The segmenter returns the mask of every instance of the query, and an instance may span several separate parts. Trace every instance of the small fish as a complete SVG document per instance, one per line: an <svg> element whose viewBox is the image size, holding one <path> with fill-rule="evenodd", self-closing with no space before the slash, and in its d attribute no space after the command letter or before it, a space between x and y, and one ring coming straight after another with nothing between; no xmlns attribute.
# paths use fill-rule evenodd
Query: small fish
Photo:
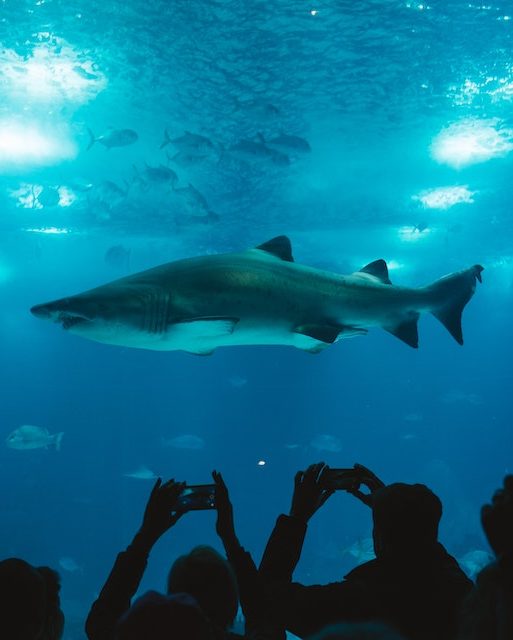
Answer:
<svg viewBox="0 0 513 640"><path fill-rule="evenodd" d="M206 199L201 192L196 189L190 182L187 187L175 189L174 194L179 197L190 215L201 216L207 216L210 212L210 208Z"/></svg>
<svg viewBox="0 0 513 640"><path fill-rule="evenodd" d="M88 72L87 70L82 67L78 65L75 65L72 70L77 74L77 75L86 80L98 80L99 76L93 73Z"/></svg>
<svg viewBox="0 0 513 640"><path fill-rule="evenodd" d="M20 450L24 450L44 448L47 449L51 446L55 447L56 451L60 451L62 439L65 433L61 432L54 434L50 434L48 430L41 427L30 425L23 425L7 436L6 443L9 448Z"/></svg>
<svg viewBox="0 0 513 640"><path fill-rule="evenodd" d="M441 397L442 402L449 404L459 404L459 403L472 405L474 406L478 406L483 404L483 398L477 394L469 393L459 390L453 390L448 392Z"/></svg>
<svg viewBox="0 0 513 640"><path fill-rule="evenodd" d="M134 130L128 129L113 129L102 135L95 137L94 133L88 128L88 132L90 140L87 149L88 151L97 142L109 149L116 147L121 147L128 146L135 143L138 139L138 134Z"/></svg>
<svg viewBox="0 0 513 640"><path fill-rule="evenodd" d="M256 98L257 99L240 100L236 98L236 107L247 116L256 121L263 123L276 120L281 115L279 109L274 105L264 99Z"/></svg>
<svg viewBox="0 0 513 640"><path fill-rule="evenodd" d="M60 558L58 562L59 566L65 571L72 573L83 573L83 568L71 557L65 557Z"/></svg>
<svg viewBox="0 0 513 640"><path fill-rule="evenodd" d="M110 266L115 268L128 269L130 261L130 250L125 248L123 245L112 245L106 252L104 258L106 263Z"/></svg>
<svg viewBox="0 0 513 640"><path fill-rule="evenodd" d="M489 552L477 549L467 552L464 556L458 560L459 565L465 572L471 580L475 580L480 571L486 567L489 564L494 561L494 557Z"/></svg>
<svg viewBox="0 0 513 640"><path fill-rule="evenodd" d="M134 169L136 173L136 179L143 185L147 187L149 184L166 186L168 185L174 188L178 181L178 176L173 170L163 165L160 165L156 167L148 165L146 162L145 167L140 174L134 164Z"/></svg>
<svg viewBox="0 0 513 640"><path fill-rule="evenodd" d="M366 537L368 538L361 538L356 541L351 545L344 550L344 552L354 557L359 564L367 562L375 558L374 545L372 538Z"/></svg>
<svg viewBox="0 0 513 640"><path fill-rule="evenodd" d="M272 149L262 142L249 139L242 139L227 149L228 154L242 161L250 163L256 162L280 166L286 166L290 164L290 160L288 156L274 149Z"/></svg>
<svg viewBox="0 0 513 640"><path fill-rule="evenodd" d="M311 147L307 140L298 136L285 134L284 132L279 135L266 141L267 146L285 154L289 154L296 155L310 153L311 151Z"/></svg>
<svg viewBox="0 0 513 640"><path fill-rule="evenodd" d="M180 151L173 155L174 156L167 155L168 160L179 166L184 169L186 169L197 166L207 160L208 160L209 156L207 155L197 155L184 151Z"/></svg>
<svg viewBox="0 0 513 640"><path fill-rule="evenodd" d="M154 472L147 467L142 464L137 470L123 474L125 478L126 477L141 480L152 480L157 478Z"/></svg>
<svg viewBox="0 0 513 640"><path fill-rule="evenodd" d="M407 413L403 418L404 421L409 422L415 423L423 421L423 415L419 413L415 412L411 413Z"/></svg>
<svg viewBox="0 0 513 640"><path fill-rule="evenodd" d="M191 434L186 434L178 436L168 439L164 438L162 441L163 446L168 446L179 449L183 449L198 450L204 448L205 442L201 437Z"/></svg>
<svg viewBox="0 0 513 640"><path fill-rule="evenodd" d="M169 144L171 144L181 152L191 155L199 156L210 155L215 152L215 146L211 140L208 137L186 131L183 135L173 139L169 135L167 128L164 133L164 139L160 146L161 150Z"/></svg>
<svg viewBox="0 0 513 640"><path fill-rule="evenodd" d="M229 377L229 382L232 386L236 388L240 388L246 385L248 381L246 378L235 375L230 378Z"/></svg>
<svg viewBox="0 0 513 640"><path fill-rule="evenodd" d="M342 449L342 445L340 440L334 436L326 434L321 434L314 437L310 442L310 446L319 451L326 451L336 453L340 452Z"/></svg>

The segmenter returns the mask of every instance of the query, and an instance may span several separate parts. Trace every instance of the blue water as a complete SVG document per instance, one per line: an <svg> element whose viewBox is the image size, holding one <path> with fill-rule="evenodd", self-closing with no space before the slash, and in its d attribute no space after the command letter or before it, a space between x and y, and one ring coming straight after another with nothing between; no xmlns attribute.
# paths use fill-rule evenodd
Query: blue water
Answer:
<svg viewBox="0 0 513 640"><path fill-rule="evenodd" d="M230 488L240 540L259 558L276 516L289 508L294 472L317 460L344 467L361 461L386 481L427 482L443 499L442 540L457 557L487 547L479 527L479 510L512 464L511 367L511 316L513 309L513 228L511 211L513 64L511 3L361 1L357 3L237 0L153 1L4 0L0 8L0 267L1 439L25 423L64 433L62 451L0 449L0 480L3 496L0 553L55 567L62 575L67 640L82 638L81 624L118 551L125 547L138 527L152 482L125 476L144 465L156 474L196 483L209 482L211 469L221 469ZM221 348L210 358L114 347L84 340L29 315L31 305L78 292L145 268L188 256L243 250L281 234L289 235L297 262L346 274L379 257L388 260L392 282L415 287L476 263L484 264L483 282L464 312L465 345L461 348L432 316L420 318L418 351L376 328L365 337L342 341L316 356L284 347ZM312 521L296 579L309 583L336 580L359 561L348 549L370 536L370 513L346 494L334 496ZM170 560L199 542L218 546L212 512L186 515L155 548L141 588L163 588ZM229 152L240 139L269 140L283 131L306 139L313 150L308 154L291 153L289 166L260 158L247 162ZM192 183L220 219L207 220L168 187L144 182L145 165L172 167L181 189ZM173 139L190 130L210 138L216 152L184 165L169 161L178 149L159 149L166 127ZM108 150L99 141L88 151L89 133L108 135L110 127L137 131L137 143ZM204 441L198 449L177 449L168 441L187 433ZM107 249L121 244L129 259L105 261Z"/></svg>

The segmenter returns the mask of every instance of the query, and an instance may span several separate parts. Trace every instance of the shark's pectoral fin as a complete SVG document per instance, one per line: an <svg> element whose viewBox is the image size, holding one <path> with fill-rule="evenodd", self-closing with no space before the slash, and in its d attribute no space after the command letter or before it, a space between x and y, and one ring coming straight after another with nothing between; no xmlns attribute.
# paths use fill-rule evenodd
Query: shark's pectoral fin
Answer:
<svg viewBox="0 0 513 640"><path fill-rule="evenodd" d="M321 351L326 347L340 339L360 335L365 335L368 330L346 325L331 325L305 324L299 326L294 329L294 333L302 335L312 339L316 342L310 341L304 345L300 345L301 348L311 353L317 353Z"/></svg>
<svg viewBox="0 0 513 640"><path fill-rule="evenodd" d="M418 333L417 322L420 314L412 312L408 318L399 322L398 324L390 326L383 326L384 329L404 342L408 345L414 348L418 348Z"/></svg>
<svg viewBox="0 0 513 640"><path fill-rule="evenodd" d="M200 339L220 337L226 335L232 334L239 319L234 317L198 317L184 320L174 323L170 326L169 330L175 332L180 332L180 338L187 339L202 338Z"/></svg>

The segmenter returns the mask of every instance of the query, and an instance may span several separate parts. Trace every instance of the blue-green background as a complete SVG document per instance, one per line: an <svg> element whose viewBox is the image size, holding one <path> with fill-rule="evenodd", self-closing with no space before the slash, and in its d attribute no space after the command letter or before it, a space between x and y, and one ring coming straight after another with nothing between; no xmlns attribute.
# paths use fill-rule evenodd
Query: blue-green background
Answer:
<svg viewBox="0 0 513 640"><path fill-rule="evenodd" d="M456 556L486 548L477 514L512 463L511 393L513 261L512 191L513 23L509 2L486 4L441 0L422 3L398 1L202 0L143 1L5 0L0 5L0 415L2 438L24 423L64 432L62 451L0 449L1 522L0 553L55 567L62 573L67 640L82 638L81 622L119 550L128 544L140 521L151 482L125 477L143 464L160 476L207 483L211 469L221 469L232 493L240 539L258 558L277 514L288 508L294 471L321 459L336 467L365 463L386 481L423 481L440 494L445 506L441 538ZM222 349L209 358L125 349L85 341L29 315L31 305L71 294L147 267L188 256L245 249L281 233L290 236L296 261L347 274L377 257L389 260L393 282L414 287L475 263L484 264L483 282L464 314L465 347L458 346L436 320L424 316L420 322L420 348L415 351L381 330L337 344L315 357L289 348L263 347ZM208 136L221 151L243 138L291 133L308 139L313 151L283 167L216 156L187 169L174 166L181 186L193 183L220 218L217 223L174 222L179 209L172 193L133 184L134 168L169 162L159 147L166 126L173 137L189 130ZM304 582L334 581L358 561L347 549L370 535L370 513L347 495L335 495L312 522L297 577ZM185 516L154 551L142 588L163 588L170 561L196 543L217 544L213 512ZM496 157L456 167L436 160L433 144L439 134L455 126L474 131L482 125L502 143ZM432 188L466 186L472 201L443 209L431 209L415 197ZM98 135L110 127L136 129L140 139L132 146L107 150L98 143L88 152L88 127ZM177 449L161 441L192 433L206 442L201 450ZM114 266L103 259L109 247L122 244L130 253L129 265ZM132 184L126 198L113 198L101 191L105 180ZM337 438L339 451L318 451L311 441L321 433ZM62 194L59 204L44 206L30 195L45 188ZM71 557L79 568L69 572L58 563Z"/></svg>

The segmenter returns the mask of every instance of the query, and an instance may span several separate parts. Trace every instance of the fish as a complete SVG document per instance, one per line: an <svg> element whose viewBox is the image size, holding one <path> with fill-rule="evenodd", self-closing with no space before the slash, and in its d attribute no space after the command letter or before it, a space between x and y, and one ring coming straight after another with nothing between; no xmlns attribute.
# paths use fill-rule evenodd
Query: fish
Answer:
<svg viewBox="0 0 513 640"><path fill-rule="evenodd" d="M88 127L89 142L87 150L91 149L95 143L100 143L108 149L116 147L121 147L128 146L135 143L138 139L138 133L131 129L111 129L106 133L97 137L94 134Z"/></svg>
<svg viewBox="0 0 513 640"><path fill-rule="evenodd" d="M235 375L229 378L229 382L232 386L236 388L240 388L244 387L247 383L249 381L245 378L237 375Z"/></svg>
<svg viewBox="0 0 513 640"><path fill-rule="evenodd" d="M58 562L59 566L65 571L72 573L83 573L83 568L71 557L65 557L60 558Z"/></svg>
<svg viewBox="0 0 513 640"><path fill-rule="evenodd" d="M286 134L282 132L279 135L265 141L268 147L269 147L285 154L291 154L296 155L310 153L311 151L311 147L307 140L298 136ZM263 142L264 141L263 137L260 133Z"/></svg>
<svg viewBox="0 0 513 640"><path fill-rule="evenodd" d="M137 470L123 474L125 478L126 477L134 479L143 480L152 480L157 478L154 472L146 466L142 465Z"/></svg>
<svg viewBox="0 0 513 640"><path fill-rule="evenodd" d="M473 295L484 267L476 265L446 276L427 286L414 288L391 285L385 260L377 260L348 275L342 275L298 264L293 260L291 241L285 236L279 236L255 248L237 253L209 255L175 261L119 279L84 292L33 306L30 310L34 316L60 324L66 331L98 342L121 346L163 351L180 350L199 355L210 355L217 347L243 345L281 345L292 346L311 353L317 353L342 339L367 334L369 328L381 327L411 347L418 348L417 320L422 312L430 312L440 321L459 344L463 344L461 320L463 309Z"/></svg>
<svg viewBox="0 0 513 640"><path fill-rule="evenodd" d="M7 437L6 443L9 448L20 450L25 450L55 447L56 451L60 451L62 440L64 433L60 432L55 434L50 434L46 428L32 425L22 425Z"/></svg>
<svg viewBox="0 0 513 640"><path fill-rule="evenodd" d="M236 143L228 147L227 152L230 156L234 157L247 163L254 163L267 164L281 166L288 166L290 163L290 159L287 155L269 147L261 141L257 141L249 139L241 139Z"/></svg>
<svg viewBox="0 0 513 640"><path fill-rule="evenodd" d="M105 262L114 268L118 269L128 269L130 262L130 250L125 248L123 245L114 245L109 247L105 253L104 258Z"/></svg>
<svg viewBox="0 0 513 640"><path fill-rule="evenodd" d="M465 555L457 560L460 566L465 572L471 580L475 580L480 571L486 567L489 564L495 560L492 554L486 551L476 549L463 554Z"/></svg>
<svg viewBox="0 0 513 640"><path fill-rule="evenodd" d="M169 185L173 189L178 182L178 176L173 170L161 164L161 165L154 167L145 163L145 166L141 174L134 165L136 176L135 180L139 181L142 185L147 187L150 184L166 186Z"/></svg>
<svg viewBox="0 0 513 640"><path fill-rule="evenodd" d="M375 558L374 544L372 538L366 537L368 538L361 538L357 540L351 545L344 550L344 552L354 557L359 564L367 562Z"/></svg>
<svg viewBox="0 0 513 640"><path fill-rule="evenodd" d="M310 445L315 449L319 451L326 451L336 453L342 451L342 444L340 440L334 436L327 434L321 434L316 436L311 440Z"/></svg>
<svg viewBox="0 0 513 640"><path fill-rule="evenodd" d="M173 163L184 169L187 169L198 165L207 160L208 160L209 156L207 155L200 155L192 154L186 151L180 151L172 156L168 153L167 156L168 160Z"/></svg>
<svg viewBox="0 0 513 640"><path fill-rule="evenodd" d="M208 137L186 131L183 135L173 139L171 138L167 129L164 132L164 139L160 146L160 150L164 148L169 144L171 144L181 152L193 156L204 156L213 154L216 150L216 148L214 144Z"/></svg>
<svg viewBox="0 0 513 640"><path fill-rule="evenodd" d="M187 187L175 189L174 194L179 197L185 207L190 215L199 216L199 217L208 216L211 212L210 208L206 199L201 192L196 189L190 182Z"/></svg>
<svg viewBox="0 0 513 640"><path fill-rule="evenodd" d="M198 450L204 448L205 442L202 438L193 434L186 434L178 436L171 438L163 438L162 441L163 446L167 446L182 449Z"/></svg>

